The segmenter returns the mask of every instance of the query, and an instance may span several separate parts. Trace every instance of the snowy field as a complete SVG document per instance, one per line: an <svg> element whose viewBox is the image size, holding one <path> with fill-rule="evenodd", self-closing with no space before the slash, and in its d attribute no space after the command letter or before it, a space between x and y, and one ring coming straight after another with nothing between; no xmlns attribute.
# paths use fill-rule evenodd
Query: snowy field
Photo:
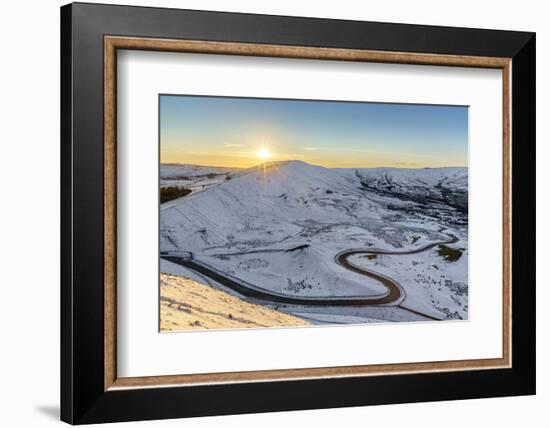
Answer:
<svg viewBox="0 0 550 428"><path fill-rule="evenodd" d="M235 173L239 171L238 169L189 165L171 164L161 164L160 169L160 187L177 186L191 189L195 194L201 191L206 190L213 186L218 184L231 177Z"/></svg>
<svg viewBox="0 0 550 428"><path fill-rule="evenodd" d="M189 195L162 204L160 208L160 255L176 255L200 264L232 281L291 298L344 299L362 297L373 302L389 294L388 286L379 280L381 275L398 288L398 297L382 304L332 305L312 305L274 302L242 295L205 274L164 261L160 264L163 272L184 276L252 302L262 304L315 323L360 323L364 322L468 319L468 168L395 169L391 168L356 169L329 169L297 161L269 162L249 169L214 168L191 165L161 165L161 187L178 186L193 190ZM337 255L354 250L362 252L348 255L346 265L338 262Z"/></svg>

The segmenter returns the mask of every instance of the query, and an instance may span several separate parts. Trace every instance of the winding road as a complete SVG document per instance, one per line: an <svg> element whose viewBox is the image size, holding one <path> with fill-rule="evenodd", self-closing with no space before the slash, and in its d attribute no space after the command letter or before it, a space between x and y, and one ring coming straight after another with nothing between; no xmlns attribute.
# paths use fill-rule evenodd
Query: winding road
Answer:
<svg viewBox="0 0 550 428"><path fill-rule="evenodd" d="M161 254L161 258L193 270L233 290L246 297L264 300L271 302L301 305L322 306L369 306L388 305L397 301L404 295L403 289L395 280L375 272L355 265L348 260L350 256L359 255L409 255L427 251L439 245L456 243L458 239L453 235L448 234L449 240L432 243L416 249L400 252L376 250L349 250L338 254L335 258L336 263L351 271L371 278L381 283L387 288L387 292L383 295L367 297L361 296L315 297L295 297L263 289L239 280L233 279L189 258L165 254ZM402 306L396 305L402 309L433 320L439 319Z"/></svg>
<svg viewBox="0 0 550 428"><path fill-rule="evenodd" d="M369 305L383 305L392 303L398 300L401 296L403 291L400 285L394 280L388 277L379 274L375 272L355 265L349 262L348 258L354 255L406 255L415 254L430 250L436 246L456 243L459 239L453 235L449 235L448 241L435 242L416 249L400 252L376 250L349 250L341 253L336 256L336 262L342 266L354 272L367 276L376 280L383 284L388 290L388 294L383 297L369 299Z"/></svg>

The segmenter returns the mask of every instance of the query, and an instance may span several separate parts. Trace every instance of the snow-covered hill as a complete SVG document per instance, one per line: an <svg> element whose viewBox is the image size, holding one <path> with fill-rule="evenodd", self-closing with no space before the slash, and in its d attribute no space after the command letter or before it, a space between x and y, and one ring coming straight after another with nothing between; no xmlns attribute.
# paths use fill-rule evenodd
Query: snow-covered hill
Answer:
<svg viewBox="0 0 550 428"><path fill-rule="evenodd" d="M161 164L160 169L160 174L161 180L191 180L205 177L208 175L224 175L241 170L238 168L216 167L185 164Z"/></svg>
<svg viewBox="0 0 550 428"><path fill-rule="evenodd" d="M268 162L249 169L224 171L222 178L203 190L161 205L160 232L161 252L190 252L196 260L244 281L279 293L301 296L373 296L383 294L386 290L380 283L336 264L333 257L341 251L352 249L408 250L436 241L445 240L449 231L460 238L460 244L467 249L467 217L462 208L448 194L461 194L467 202L467 170L463 168L422 169L414 170L380 168L374 169L329 169L298 161ZM197 176L211 173L211 169L194 166L193 173ZM178 177L172 166L163 177ZM432 262L445 267L442 259Z"/></svg>
<svg viewBox="0 0 550 428"><path fill-rule="evenodd" d="M410 198L419 202L437 201L446 203L461 209L467 210L468 198L468 169L463 167L449 167L443 168L400 169L390 168L356 169L355 173L363 186L370 190L374 190L397 197Z"/></svg>
<svg viewBox="0 0 550 428"><path fill-rule="evenodd" d="M194 193L199 193L219 184L226 180L230 180L234 174L238 173L241 169L237 168L213 167L182 164L161 164L160 169L160 188L172 186L181 187L191 190Z"/></svg>

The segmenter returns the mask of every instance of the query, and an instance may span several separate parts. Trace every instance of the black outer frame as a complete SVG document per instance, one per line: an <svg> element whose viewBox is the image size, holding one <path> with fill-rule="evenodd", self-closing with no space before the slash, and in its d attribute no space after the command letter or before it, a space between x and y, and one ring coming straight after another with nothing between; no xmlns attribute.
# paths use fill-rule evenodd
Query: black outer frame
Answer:
<svg viewBox="0 0 550 428"><path fill-rule="evenodd" d="M535 41L535 33L259 15L75 3L61 7L61 420L76 424L355 406L535 394ZM233 384L104 391L103 192L103 35L110 35L364 49L422 53L505 57L512 58L512 243L512 368L504 369L327 379L317 379Z"/></svg>

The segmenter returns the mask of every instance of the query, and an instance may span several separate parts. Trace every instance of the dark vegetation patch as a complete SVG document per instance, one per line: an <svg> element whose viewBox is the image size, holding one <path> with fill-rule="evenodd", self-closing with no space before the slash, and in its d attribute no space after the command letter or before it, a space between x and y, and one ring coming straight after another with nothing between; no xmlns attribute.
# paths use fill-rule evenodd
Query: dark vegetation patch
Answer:
<svg viewBox="0 0 550 428"><path fill-rule="evenodd" d="M176 186L171 186L167 187L162 187L160 190L160 196L161 204L190 194L192 190L184 187Z"/></svg>
<svg viewBox="0 0 550 428"><path fill-rule="evenodd" d="M375 254L370 254L366 255L362 256L362 257L367 259L370 260L376 259L378 256Z"/></svg>
<svg viewBox="0 0 550 428"><path fill-rule="evenodd" d="M445 245L439 245L437 250L438 254L442 257L447 261L452 262L457 261L462 255L463 251L464 250L451 248Z"/></svg>

